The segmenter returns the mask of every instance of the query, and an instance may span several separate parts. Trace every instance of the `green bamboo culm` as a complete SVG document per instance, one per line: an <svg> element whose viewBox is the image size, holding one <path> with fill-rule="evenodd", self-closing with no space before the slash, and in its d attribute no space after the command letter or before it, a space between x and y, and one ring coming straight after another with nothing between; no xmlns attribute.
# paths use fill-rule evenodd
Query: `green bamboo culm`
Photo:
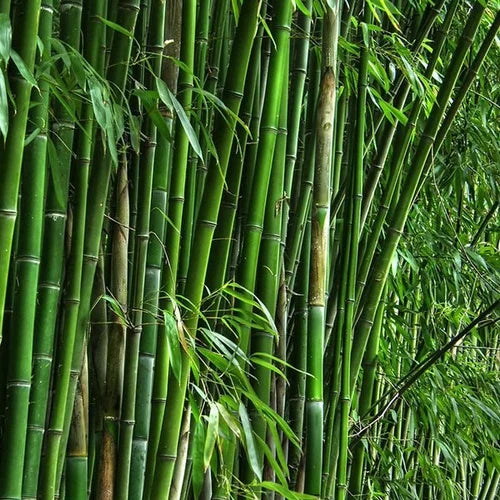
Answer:
<svg viewBox="0 0 500 500"><path fill-rule="evenodd" d="M409 174L402 189L404 195L400 198L389 226L388 232L380 253L373 265L373 269L361 299L362 308L355 329L354 340L356 347L352 352L351 371L351 379L350 384L352 389L356 381L369 334L394 253L401 237L421 177L424 172L427 160L446 109L446 105L451 95L468 51L471 45L486 7L481 2L476 2L473 7L442 84L416 151Z"/></svg>
<svg viewBox="0 0 500 500"><path fill-rule="evenodd" d="M65 443L68 435L78 377L82 364L86 327L90 313L91 299L94 276L100 248L101 235L112 164L112 160L109 151L104 152L103 139L99 137L94 148L93 158L97 158L101 167L92 169L90 179L87 206L93 208L86 212L86 225L83 266L81 277L81 290L76 290L76 280L72 280L74 291L80 295L80 306L76 309L77 313L76 324L67 322L73 338L64 339L68 348L63 359L64 368L61 367L61 378L57 380L60 387L52 404L47 443L47 461L43 470L42 493L50 497L55 494L63 468L58 466L60 449L66 448L60 444ZM132 40L125 34L115 32L111 52L108 79L120 89L124 90ZM121 25L133 33L139 9L139 0L134 1L122 0L117 7L117 15Z"/></svg>
<svg viewBox="0 0 500 500"><path fill-rule="evenodd" d="M185 291L186 296L195 306L200 303L207 269L209 254L224 184L224 179L220 174L226 172L232 145L236 120L216 117L214 141L219 157L219 165L212 161L209 165L209 170L196 226ZM173 475L174 463L173 459L176 455L184 403L190 368L188 356L183 352L180 380L176 381L174 377L169 377L168 397L161 440L153 485L153 495L168 496ZM238 114L252 46L256 31L260 3L254 0L245 0L240 9L240 22L237 29L231 53L231 67L235 69L229 73L222 97L224 103L233 113ZM186 324L190 332L196 332L198 319L194 313Z"/></svg>
<svg viewBox="0 0 500 500"><path fill-rule="evenodd" d="M0 189L0 342L2 328L12 246L17 213L17 205L22 166L23 148L26 130L32 84L18 73L11 63L9 66L10 74L9 80L12 92L15 97L14 107L9 108L9 129L0 146L0 157L2 158L3 178ZM18 6L16 10L16 27L12 36L12 46L23 61L29 71L33 72L36 52L36 42L38 30L41 0L35 0ZM4 15L8 14L8 7L6 6ZM2 63L7 64L8 59Z"/></svg>
<svg viewBox="0 0 500 500"><path fill-rule="evenodd" d="M273 22L272 26L276 48L272 51L263 107L256 164L258 166L253 177L251 195L249 199L249 206L253 208L248 213L246 221L241 252L241 259L237 274L237 282L252 294L255 289L259 251L262 235L266 201L278 128L278 121L283 80L286 76L284 71L286 51L290 34L291 6L289 2L278 0L272 3ZM240 333L239 343L243 352L247 352L250 340L250 329L246 326ZM249 309L248 303L242 303L241 307L245 310Z"/></svg>
<svg viewBox="0 0 500 500"><path fill-rule="evenodd" d="M44 317L47 324L51 325L48 336L44 335L45 331L39 327L39 314L42 298L42 294L39 287L43 281L43 275L44 263L42 263L37 282L38 300L35 324L37 333L34 337L33 347L32 384L30 395L31 403L29 409L24 461L22 494L23 498L35 498L38 478L46 409L47 404L45 395L48 395L48 385L51 363L46 361L52 350L52 337L49 333L54 331L54 326L48 317ZM34 140L32 145L26 149L25 161L32 156L32 162L36 158L38 163L37 168L40 176L44 173L46 160L48 133L48 115L49 95L47 82L40 82L40 105L31 112L37 116L33 119L42 132ZM53 16L52 0L48 0L42 3L40 15L39 36L46 49L40 57L40 61L45 61L49 58ZM40 344L49 336L48 349L41 349ZM46 351L48 355L41 360L40 351ZM45 178L39 180L44 186ZM54 300L59 296L56 292ZM54 269L60 269L59 265ZM43 211L39 211L42 216ZM54 319L55 314L51 314Z"/></svg>
<svg viewBox="0 0 500 500"><path fill-rule="evenodd" d="M37 331L34 348L33 385L31 397L32 401L30 408L30 426L28 434L25 477L23 487L23 495L34 498L36 490L46 410L49 394L50 369L52 365L53 341L56 327L57 309L63 270L62 263L60 259L64 250L64 237L66 208L64 200L61 202L58 188L51 176L48 189L45 217L43 256L42 262L37 313ZM77 148L75 166L75 203L78 208L75 215L76 226L80 225L80 234L83 235L84 212L81 211L86 202L87 179L92 143L93 117L91 104L87 103L81 110L83 128L79 133L76 143ZM89 43L85 45L85 56L90 63L97 62L100 36L103 26L96 16L103 14L103 0L98 0L89 7L90 11L96 14L92 19L88 28L88 37ZM80 15L78 10L71 7L67 10L74 15L67 24L74 27ZM81 237L76 236L73 255L79 255L81 251L76 250ZM66 142L73 130L68 124L64 133L68 135ZM64 157L68 159L67 147L62 147ZM66 185L61 189L67 201L67 191ZM79 36L79 30L73 30L70 34ZM77 276L80 268L77 263L74 271ZM78 43L73 36L72 43ZM77 309L73 304L74 315ZM46 15L47 8L41 14ZM77 280L75 288L79 287Z"/></svg>
<svg viewBox="0 0 500 500"><path fill-rule="evenodd" d="M132 279L134 295L131 301L132 326L129 330L126 345L125 363L128 368L125 373L123 399L121 411L118 464L116 483L116 493L119 497L142 498L148 436L150 407L149 402L151 398L154 356L156 348L156 337L142 337L144 304L151 298L145 296L146 267L150 227L151 205L157 135L156 126L146 117L143 129L145 138L141 153L139 180L139 205L135 235L136 239ZM158 0L151 3L151 17L149 21L147 44L148 52L152 54L151 71L145 78L146 85L151 88L161 73L161 53L163 45L165 2ZM139 356L142 341L142 350L147 356ZM141 389L137 392L138 385Z"/></svg>
<svg viewBox="0 0 500 500"><path fill-rule="evenodd" d="M336 92L336 68L338 29L338 3L328 6L323 19L323 67L318 102L316 124L316 151L311 216L311 246L307 356L307 371L312 375L307 379L306 391L305 493L315 495L321 495L323 450L323 361L325 322L326 283L330 220L330 184L333 147L333 138Z"/></svg>
<svg viewBox="0 0 500 500"><path fill-rule="evenodd" d="M0 154L3 158L4 180L0 189L0 331L1 331L8 272L10 249L17 212L17 201L21 170L23 179L21 192L22 200L20 222L25 229L20 233L14 271L17 284L14 299L12 326L18 334L15 342L10 341L7 347L8 357L7 365L5 430L0 461L0 498L21 498L23 471L31 382L31 371L36 301L43 221L44 183L45 175L46 127L48 112L48 96L45 87L33 91L33 98L38 105L31 113L31 120L44 131L31 144L23 155L23 146L32 85L19 75L13 74L10 80L13 91L16 96L16 110L6 140L0 147L4 149ZM40 2L32 2L17 10L17 23L21 23L25 32L14 31L12 45L32 71L35 63L36 35L38 29ZM42 20L42 32L47 38L51 25L51 15Z"/></svg>
<svg viewBox="0 0 500 500"><path fill-rule="evenodd" d="M274 318L276 314L280 279L281 259L282 255L281 248L284 182L287 132L288 88L288 78L284 78L281 96L280 111L277 137L270 180L263 230L256 289L257 295ZM270 404L271 396L271 371L267 368L257 365L254 369L256 395L266 404ZM275 339L270 332L256 330L252 332L251 345L251 353L256 354L273 355ZM264 440L266 436L266 421L257 414L252 412L252 426L257 436ZM262 450L258 455L260 466L263 467L264 454ZM289 71L284 71L286 76ZM285 65L288 70L288 64Z"/></svg>
<svg viewBox="0 0 500 500"><path fill-rule="evenodd" d="M360 54L360 68L358 78L355 136L355 152L353 156L352 172L349 180L350 184L349 217L350 231L348 270L348 277L346 291L343 339L341 390L340 396L341 414L337 478L337 497L341 500L346 499L347 487L348 447L349 435L349 419L351 403L351 368L350 363L355 301L356 273L358 266L359 239L361 224L361 218L364 162L363 161L364 155L366 111L366 102L368 78L368 64L370 37L366 36ZM369 7L365 5L364 22L368 26L372 21L372 13Z"/></svg>

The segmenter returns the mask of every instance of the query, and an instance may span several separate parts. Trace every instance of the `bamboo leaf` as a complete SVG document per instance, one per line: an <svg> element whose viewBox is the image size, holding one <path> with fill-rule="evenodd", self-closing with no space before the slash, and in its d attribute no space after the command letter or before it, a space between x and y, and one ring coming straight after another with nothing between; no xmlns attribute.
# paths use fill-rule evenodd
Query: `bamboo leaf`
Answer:
<svg viewBox="0 0 500 500"><path fill-rule="evenodd" d="M276 475L278 480L284 485L287 483L286 478L280 466L276 460L274 456L266 442L261 438L257 435L254 436L258 439L259 446L263 449L266 458L273 471Z"/></svg>
<svg viewBox="0 0 500 500"><path fill-rule="evenodd" d="M203 154L196 134L184 109L177 100L164 81L156 77L156 84L159 96L162 101L169 109L173 109L175 113L181 122L183 128L193 149L199 158L203 161Z"/></svg>
<svg viewBox="0 0 500 500"><path fill-rule="evenodd" d="M182 361L180 345L176 321L172 314L165 310L163 313L165 326L165 330L167 337L167 343L169 355L169 361L175 378L179 381L180 379Z"/></svg>
<svg viewBox="0 0 500 500"><path fill-rule="evenodd" d="M140 150L140 122L138 117L130 113L129 116L129 124L130 140L133 150L138 154Z"/></svg>
<svg viewBox="0 0 500 500"><path fill-rule="evenodd" d="M9 60L11 54L11 50L12 30L10 20L8 15L4 13L0 13L0 57L6 65Z"/></svg>
<svg viewBox="0 0 500 500"><path fill-rule="evenodd" d="M219 414L218 409L216 405L212 403L210 409L208 420L208 424L205 441L203 455L203 470L206 472L210 463L211 458L213 453L218 434L219 420Z"/></svg>
<svg viewBox="0 0 500 500"><path fill-rule="evenodd" d="M241 401L239 407L239 413L245 437L245 448L249 461L251 467L253 471L257 478L261 481L262 479L261 471L259 466L257 454L250 421L245 407Z"/></svg>
<svg viewBox="0 0 500 500"><path fill-rule="evenodd" d="M103 294L102 299L109 304L113 312L120 320L123 325L127 325L128 321L125 313L121 305L113 296L108 295L104 295Z"/></svg>
<svg viewBox="0 0 500 500"><path fill-rule="evenodd" d="M111 110L109 103L104 106L106 117L106 127L103 131L107 139L107 143L110 154L113 162L115 166L118 165L118 155L116 145L115 126L115 122Z"/></svg>
<svg viewBox="0 0 500 500"><path fill-rule="evenodd" d="M92 78L88 80L92 106L95 118L98 124L102 130L106 130L107 121L106 120L106 111L103 104L104 100L102 91L101 87L96 79Z"/></svg>
<svg viewBox="0 0 500 500"><path fill-rule="evenodd" d="M241 432L237 421L221 403L216 403L218 409L221 416L231 431L238 439L242 438Z"/></svg>
<svg viewBox="0 0 500 500"><path fill-rule="evenodd" d="M126 29L120 25L111 21L100 16L96 17L104 24L108 27L119 33L123 34L129 38L133 38L133 33Z"/></svg>
<svg viewBox="0 0 500 500"><path fill-rule="evenodd" d="M311 18L312 14L307 8L302 1L303 0L294 0L294 3L296 7L297 8L305 15Z"/></svg>
<svg viewBox="0 0 500 500"><path fill-rule="evenodd" d="M50 137L47 144L47 150L51 176L53 183L54 190L57 200L60 205L63 205L64 199L64 193L62 183L63 174L61 171L61 167L57 153L56 149Z"/></svg>
<svg viewBox="0 0 500 500"><path fill-rule="evenodd" d="M9 114L7 93L6 82L3 70L0 69L0 131L5 141L7 137L8 130L9 124Z"/></svg>
<svg viewBox="0 0 500 500"><path fill-rule="evenodd" d="M171 140L171 135L167 124L164 118L158 108L157 101L158 97L158 93L154 91L139 90L134 90L134 94L138 96L144 106L149 117L153 123L156 127L159 133L164 136L167 140Z"/></svg>
<svg viewBox="0 0 500 500"><path fill-rule="evenodd" d="M31 71L27 67L22 59L16 51L12 49L11 52L11 57L19 72L24 79L32 85L36 87L37 83Z"/></svg>
<svg viewBox="0 0 500 500"><path fill-rule="evenodd" d="M36 137L40 134L41 130L39 127L37 127L26 137L24 143L24 147L28 146Z"/></svg>
<svg viewBox="0 0 500 500"><path fill-rule="evenodd" d="M193 462L192 479L192 484L194 497L197 498L200 496L203 486L204 478L204 465L203 460L204 454L205 432L205 427L201 419L196 422L193 439L192 464Z"/></svg>
<svg viewBox="0 0 500 500"><path fill-rule="evenodd" d="M280 494L287 499L292 500L314 500L318 498L315 496L294 492L283 486L273 482L267 481L262 481L257 486Z"/></svg>

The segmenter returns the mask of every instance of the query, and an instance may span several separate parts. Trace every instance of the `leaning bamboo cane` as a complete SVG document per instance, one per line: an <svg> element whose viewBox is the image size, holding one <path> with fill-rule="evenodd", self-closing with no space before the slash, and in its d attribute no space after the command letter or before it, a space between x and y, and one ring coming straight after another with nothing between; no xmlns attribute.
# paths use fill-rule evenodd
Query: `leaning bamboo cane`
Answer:
<svg viewBox="0 0 500 500"><path fill-rule="evenodd" d="M97 259L99 254L101 235L112 164L112 160L109 151L103 152L104 146L102 139L97 141L94 151L94 157L100 165L92 170L87 205L93 209L86 212L86 226L88 230L85 235L83 268L81 277L80 304L76 323L73 347L67 354L72 354L71 369L73 376L68 380L68 369L64 370L64 378L61 379L62 389L56 393L56 400L53 405L54 410L51 416L50 428L53 429L48 452L51 457L48 461L44 481L44 494L51 495L55 494L56 484L59 475L56 464L60 446L67 438L68 425L64 425L65 418L70 422L77 379L81 368L84 346L84 338L90 312L92 288ZM120 89L124 89L132 41L126 34L114 33L110 59L109 80ZM118 18L119 24L133 33L139 7L139 0L121 0L118 5ZM60 428L66 430L64 438L59 432Z"/></svg>
<svg viewBox="0 0 500 500"><path fill-rule="evenodd" d="M339 444L339 452L336 490L338 499L343 500L346 496L347 489L348 443L349 420L351 401L351 376L350 355L352 347L352 337L354 317L356 274L358 263L359 242L363 188L363 164L365 137L365 126L366 100L368 80L368 63L370 38L368 34L361 50L357 92L356 117L355 154L353 160L353 167L350 182L350 190L351 200L349 200L350 212L350 243L348 267L348 276L346 292L345 318L343 336L342 370L340 402L341 406L341 430ZM372 20L371 10L365 4L364 21L368 26Z"/></svg>
<svg viewBox="0 0 500 500"><path fill-rule="evenodd" d="M427 158L431 150L449 99L465 59L468 50L472 43L486 6L481 3L475 3L454 54L430 115L412 163L412 167L402 190L404 194L399 201L392 219L388 233L381 252L374 264L372 273L361 300L362 306L362 311L356 325L355 340L356 347L352 353L352 366L351 389L355 383L368 337L376 310L388 273L391 261L403 231L421 177L425 169Z"/></svg>
<svg viewBox="0 0 500 500"><path fill-rule="evenodd" d="M266 207L257 280L256 294L266 307L272 316L276 316L281 264L281 242L282 230L284 182L286 152L288 97L288 79L285 79L283 86L281 97L278 133L274 155ZM257 365L254 369L256 395L266 404L270 405L271 391L271 371L267 368ZM251 347L251 352L257 356L261 353L268 355L273 355L275 339L269 332L256 330L252 332ZM264 440L266 436L266 421L256 413L251 411L252 423L255 434ZM263 468L264 451L258 450L259 465ZM288 75L288 71L284 71L285 75ZM287 61L285 65L288 70Z"/></svg>
<svg viewBox="0 0 500 500"><path fill-rule="evenodd" d="M223 188L223 179L220 175L220 170L225 175L232 143L235 121L231 119L228 124L223 118L216 120L214 141L219 155L219 165L210 163L209 170L214 175L208 175L195 234L185 293L188 299L197 306L200 302L203 290L204 279L207 271L209 253ZM179 383L170 377L168 393L169 397L164 419L167 423L162 432L161 445L153 489L154 494L168 495L173 473L173 462L170 458L175 457L182 414L183 404L189 376L189 360L184 352L183 356L181 377ZM252 45L256 30L259 2L252 0L245 0L241 8L240 14L242 21L238 26L232 49L233 70L228 76L223 97L223 101L234 114L238 113ZM194 315L188 323L189 330L194 333L198 320ZM168 462L161 461L161 455L168 457Z"/></svg>

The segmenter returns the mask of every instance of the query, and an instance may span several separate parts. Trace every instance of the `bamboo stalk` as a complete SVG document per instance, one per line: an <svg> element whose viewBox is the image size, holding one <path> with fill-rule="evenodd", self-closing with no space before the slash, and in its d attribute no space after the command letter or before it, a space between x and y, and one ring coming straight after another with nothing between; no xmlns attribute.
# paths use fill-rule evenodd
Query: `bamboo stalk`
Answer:
<svg viewBox="0 0 500 500"><path fill-rule="evenodd" d="M211 161L203 198L200 207L200 214L195 231L185 294L194 305L200 304L213 234L222 194L223 182L220 172L225 174L232 144L235 125L234 119L227 121L220 118L216 119L214 142L219 155L219 166ZM153 489L154 494L168 495L173 473L174 460L176 453L184 400L189 374L189 361L183 352L181 376L179 382L170 377L168 392L169 396L164 419L168 424L163 426ZM259 2L252 0L246 0L241 7L240 17L246 21L238 25L232 49L232 68L237 68L229 74L224 90L223 101L233 113L238 114L252 45L256 30ZM190 332L196 332L197 318L194 314L187 325Z"/></svg>
<svg viewBox="0 0 500 500"><path fill-rule="evenodd" d="M305 492L314 495L321 495L323 452L323 363L325 323L325 302L330 219L330 190L331 168L333 156L333 134L336 94L336 72L339 4L336 3L327 7L323 21L323 72L318 102L316 132L316 153L312 201L311 250L309 301L308 341L307 348L308 355L307 368L311 376L306 383L306 447Z"/></svg>
<svg viewBox="0 0 500 500"><path fill-rule="evenodd" d="M400 198L391 221L389 230L381 252L374 264L372 273L364 290L362 300L362 311L356 326L355 339L356 346L352 354L352 370L351 387L355 383L363 354L376 310L394 253L398 244L406 222L421 177L424 172L427 159L432 147L449 98L452 92L468 50L472 42L485 9L484 5L475 3L456 49L428 120L412 163L412 167L402 189L404 195Z"/></svg>
<svg viewBox="0 0 500 500"><path fill-rule="evenodd" d="M117 467L116 494L120 497L138 498L142 497L149 425L150 405L153 377L154 356L156 349L156 340L154 336L142 337L144 302L150 298L144 295L150 225L151 205L157 133L156 128L149 119L145 119L143 127L145 140L142 144L138 190L140 203L135 231L136 239L133 268L133 295L130 300L131 324L127 333L125 360L126 369L123 382L123 398L120 419L119 447ZM153 87L154 77L159 77L161 68L161 53L163 46L165 3L159 0L151 3L151 18L148 30L148 51L152 53L151 72L145 79L147 87ZM138 374L140 375L141 398L136 401ZM137 404L138 418L135 422ZM140 370L139 363L144 370Z"/></svg>
<svg viewBox="0 0 500 500"><path fill-rule="evenodd" d="M0 330L0 342L3 319L8 277L15 223L17 216L17 205L24 148L23 147L27 122L32 84L13 70L9 79L12 92L15 97L14 108L10 110L9 121L9 130L0 147L3 171L3 181L0 186ZM33 71L36 53L36 41L38 29L41 0L36 0L19 6L16 10L16 29L13 34L12 46L24 62L29 71ZM2 12L9 13L8 5L3 5Z"/></svg>

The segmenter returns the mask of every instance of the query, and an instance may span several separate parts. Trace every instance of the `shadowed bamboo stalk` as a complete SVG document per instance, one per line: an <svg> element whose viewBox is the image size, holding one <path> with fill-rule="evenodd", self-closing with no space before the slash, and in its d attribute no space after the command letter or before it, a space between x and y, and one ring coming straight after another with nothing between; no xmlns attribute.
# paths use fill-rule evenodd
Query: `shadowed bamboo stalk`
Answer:
<svg viewBox="0 0 500 500"><path fill-rule="evenodd" d="M356 111L355 139L354 144L355 151L352 163L352 171L349 179L350 189L350 201L348 199L350 232L348 270L345 305L345 315L343 335L342 367L340 401L339 399L341 415L337 478L336 488L337 496L340 500L346 499L347 487L347 480L349 429L349 419L351 407L351 368L350 364L356 292L356 273L358 266L359 240L361 225L364 161L366 100L368 80L368 63L370 44L370 35L366 35L361 49L358 81ZM366 4L364 10L364 24L369 25L372 21L372 13Z"/></svg>
<svg viewBox="0 0 500 500"><path fill-rule="evenodd" d="M116 474L118 438L118 428L122 396L125 344L127 309L128 261L129 217L129 197L126 156L123 152L120 158L115 189L116 205L114 218L115 222L112 235L112 250L110 291L122 311L123 317L113 314L112 321L108 331L108 354L106 362L106 379L103 406L103 434L99 464L99 471L97 493L102 500L113 499Z"/></svg>
<svg viewBox="0 0 500 500"><path fill-rule="evenodd" d="M140 498L142 494L149 428L150 403L152 388L154 356L156 349L156 340L155 336L142 338L143 326L143 313L145 301L152 300L144 295L150 225L151 204L157 134L156 127L149 118L145 118L143 127L144 141L141 148L138 192L139 196L139 205L135 235L136 239L133 268L133 295L130 301L131 324L127 333L125 360L126 371L124 377L123 399L120 418L119 449L116 484L116 494L120 497ZM150 8L152 17L149 21L147 40L147 47L152 54L151 73L145 76L145 84L152 89L156 78L160 76L161 68L161 54L163 47L165 3L159 0L151 3ZM137 397L138 371L141 376L140 399L136 401ZM140 342L142 342L142 352L145 356L140 356ZM136 404L138 410L136 423ZM138 366L140 361L143 370Z"/></svg>

